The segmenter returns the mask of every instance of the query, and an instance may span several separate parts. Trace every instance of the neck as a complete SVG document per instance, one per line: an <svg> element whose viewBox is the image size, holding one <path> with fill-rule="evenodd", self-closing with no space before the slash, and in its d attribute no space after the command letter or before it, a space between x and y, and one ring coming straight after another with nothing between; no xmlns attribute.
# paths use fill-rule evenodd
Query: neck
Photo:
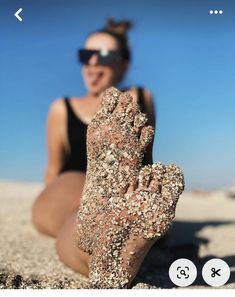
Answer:
<svg viewBox="0 0 235 297"><path fill-rule="evenodd" d="M96 93L88 93L88 95L91 100L95 100L99 99L100 93L94 94Z"/></svg>

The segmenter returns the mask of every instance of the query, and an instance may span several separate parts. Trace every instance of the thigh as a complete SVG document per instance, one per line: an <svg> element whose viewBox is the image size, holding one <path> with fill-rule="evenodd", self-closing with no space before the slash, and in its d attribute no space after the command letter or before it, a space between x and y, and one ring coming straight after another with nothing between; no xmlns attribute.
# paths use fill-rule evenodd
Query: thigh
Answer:
<svg viewBox="0 0 235 297"><path fill-rule="evenodd" d="M85 174L78 172L68 172L60 175L51 182L40 194L37 198L33 205L32 210L32 221L36 228L41 232L48 235L56 237L63 224L73 211L75 209L79 207L83 189L85 181Z"/></svg>
<svg viewBox="0 0 235 297"><path fill-rule="evenodd" d="M84 252L77 247L76 244L74 237L74 230L76 222L76 220L77 210L74 210L70 217L69 217L63 225L56 239L56 247L58 255L61 261L67 266L68 266L74 270L88 277L89 270L88 269L88 263L90 258L89 254Z"/></svg>

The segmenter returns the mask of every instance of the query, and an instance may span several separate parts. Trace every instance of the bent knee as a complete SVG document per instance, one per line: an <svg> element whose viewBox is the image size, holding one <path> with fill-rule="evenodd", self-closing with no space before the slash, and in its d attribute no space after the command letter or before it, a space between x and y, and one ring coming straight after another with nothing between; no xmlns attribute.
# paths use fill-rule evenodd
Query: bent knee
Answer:
<svg viewBox="0 0 235 297"><path fill-rule="evenodd" d="M56 241L56 248L57 254L61 262L62 262L67 266L70 268L86 277L90 276L89 275L88 261L84 261L83 256L82 258L79 254L79 249L75 252L76 251L71 252L70 248L68 253L68 249L66 245L62 240L58 238Z"/></svg>
<svg viewBox="0 0 235 297"><path fill-rule="evenodd" d="M56 237L56 236L58 232L55 227L56 226L53 226L52 218L50 218L49 214L46 208L46 205L44 193L42 192L37 198L34 203L31 210L31 221L36 230L41 233L47 235L54 237Z"/></svg>
<svg viewBox="0 0 235 297"><path fill-rule="evenodd" d="M86 253L82 251L76 246L73 235L73 229L71 224L64 224L56 239L56 250L59 258L61 262L75 271L87 277L88 277L89 271L88 264L88 260L90 256Z"/></svg>

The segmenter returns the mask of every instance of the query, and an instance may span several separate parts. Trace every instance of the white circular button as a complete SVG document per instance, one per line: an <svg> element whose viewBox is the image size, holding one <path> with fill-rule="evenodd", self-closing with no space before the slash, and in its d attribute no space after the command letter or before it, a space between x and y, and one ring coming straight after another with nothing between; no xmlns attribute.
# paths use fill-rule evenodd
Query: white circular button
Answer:
<svg viewBox="0 0 235 297"><path fill-rule="evenodd" d="M202 275L205 282L209 285L214 287L218 287L223 285L229 280L230 276L230 269L227 263L221 259L215 258L206 262L202 270Z"/></svg>
<svg viewBox="0 0 235 297"><path fill-rule="evenodd" d="M186 287L192 284L195 280L197 276L197 271L196 267L193 262L187 259L183 258L177 260L172 263L169 269L169 276L172 282L176 285L180 287Z"/></svg>

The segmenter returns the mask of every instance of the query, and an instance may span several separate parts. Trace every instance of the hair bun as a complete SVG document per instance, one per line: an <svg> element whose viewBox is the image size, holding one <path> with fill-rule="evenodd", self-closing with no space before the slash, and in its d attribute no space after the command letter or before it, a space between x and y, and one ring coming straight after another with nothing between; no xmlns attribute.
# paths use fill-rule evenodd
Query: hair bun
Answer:
<svg viewBox="0 0 235 297"><path fill-rule="evenodd" d="M109 32L111 33L115 33L124 36L126 36L127 31L132 27L132 23L129 21L125 20L119 21L115 21L111 18L110 17L107 21L105 29Z"/></svg>

